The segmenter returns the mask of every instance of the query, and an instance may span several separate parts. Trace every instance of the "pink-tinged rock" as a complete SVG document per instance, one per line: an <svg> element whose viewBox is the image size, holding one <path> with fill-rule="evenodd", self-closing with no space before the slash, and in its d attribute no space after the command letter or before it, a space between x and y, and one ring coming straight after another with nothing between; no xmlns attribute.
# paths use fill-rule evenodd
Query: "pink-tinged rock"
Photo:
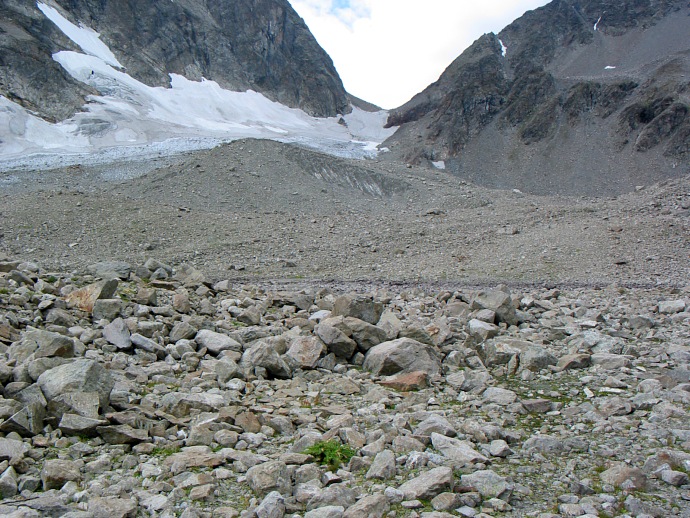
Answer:
<svg viewBox="0 0 690 518"><path fill-rule="evenodd" d="M402 374L380 382L381 385L397 390L406 392L409 391L424 389L428 386L428 373L421 371L416 371L406 374Z"/></svg>
<svg viewBox="0 0 690 518"><path fill-rule="evenodd" d="M65 298L66 303L71 307L75 307L83 311L91 312L96 301L100 299L108 299L113 298L118 286L118 279L107 279L84 287L69 294Z"/></svg>

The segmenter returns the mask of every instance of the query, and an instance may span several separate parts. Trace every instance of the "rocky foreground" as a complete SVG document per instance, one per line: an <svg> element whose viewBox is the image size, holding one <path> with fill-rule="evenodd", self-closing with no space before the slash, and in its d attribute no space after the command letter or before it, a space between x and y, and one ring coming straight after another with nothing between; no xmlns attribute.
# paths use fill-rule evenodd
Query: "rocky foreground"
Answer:
<svg viewBox="0 0 690 518"><path fill-rule="evenodd" d="M460 291L339 293L318 286L291 292L209 281L193 267L172 267L151 259L144 264L98 263L82 274L51 273L30 262L0 261L0 474L0 516L127 517L142 516L227 517L349 517L630 516L643 517L690 516L690 288L608 288Z"/></svg>

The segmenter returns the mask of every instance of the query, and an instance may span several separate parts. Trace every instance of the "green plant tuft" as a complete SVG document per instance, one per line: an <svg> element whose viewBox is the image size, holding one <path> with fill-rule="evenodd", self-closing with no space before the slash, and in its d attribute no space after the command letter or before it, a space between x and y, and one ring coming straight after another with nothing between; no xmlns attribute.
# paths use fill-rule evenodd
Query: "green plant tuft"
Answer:
<svg viewBox="0 0 690 518"><path fill-rule="evenodd" d="M333 469L337 469L341 464L346 463L356 454L356 451L348 446L341 444L334 440L328 441L321 441L306 449L303 453L310 455L316 458L319 463L326 465Z"/></svg>

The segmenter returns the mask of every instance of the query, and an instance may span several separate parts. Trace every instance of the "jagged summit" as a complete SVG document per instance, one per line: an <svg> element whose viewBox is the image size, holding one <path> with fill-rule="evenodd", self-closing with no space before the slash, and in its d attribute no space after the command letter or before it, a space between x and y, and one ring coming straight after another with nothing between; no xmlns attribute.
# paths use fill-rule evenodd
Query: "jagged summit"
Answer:
<svg viewBox="0 0 690 518"><path fill-rule="evenodd" d="M318 44L303 21L286 0L237 0L230 2L215 0L194 0L121 2L102 0L66 0L38 2L22 0L6 0L0 7L0 94L52 121L65 119L83 105L85 96L97 92L74 79L51 57L54 53L65 50L80 50L38 7L45 4L76 25L81 25L98 32L102 41L108 46L130 76L150 86L170 86L170 74L177 74L195 81L203 79L215 81L228 90L243 91L251 88L287 106L300 108L314 116L332 116L350 111L347 94L329 56Z"/></svg>
<svg viewBox="0 0 690 518"><path fill-rule="evenodd" d="M393 155L411 162L426 160L445 161L446 168L458 175L493 187L516 188L537 193L558 192L585 194L615 193L687 172L690 144L690 105L687 94L690 74L690 8L685 1L644 1L638 2L557 0L539 9L527 13L497 34L485 34L452 63L437 81L398 109L391 111L388 126L403 125L385 144L393 150Z"/></svg>

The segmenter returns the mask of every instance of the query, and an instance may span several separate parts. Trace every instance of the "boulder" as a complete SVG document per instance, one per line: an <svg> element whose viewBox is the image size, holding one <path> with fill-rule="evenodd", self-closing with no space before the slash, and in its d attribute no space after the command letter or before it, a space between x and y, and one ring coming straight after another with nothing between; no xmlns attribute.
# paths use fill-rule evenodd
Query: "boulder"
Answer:
<svg viewBox="0 0 690 518"><path fill-rule="evenodd" d="M108 407L110 393L114 386L114 382L109 372L100 364L95 361L87 359L79 359L73 362L58 366L42 373L36 382L48 401L64 394L76 392L96 392L99 396L99 402L101 410Z"/></svg>
<svg viewBox="0 0 690 518"><path fill-rule="evenodd" d="M510 294L503 291L493 290L481 291L474 296L470 306L472 310L488 309L494 311L499 322L503 322L509 325L517 325L519 320Z"/></svg>
<svg viewBox="0 0 690 518"><path fill-rule="evenodd" d="M78 308L83 311L92 312L96 300L101 299L108 299L112 298L116 291L118 286L118 280L114 278L103 280L72 292L65 297L65 301L69 306Z"/></svg>
<svg viewBox="0 0 690 518"><path fill-rule="evenodd" d="M402 338L382 343L372 348L367 352L363 366L367 370L376 375L390 375L402 372L407 373L417 371L425 371L431 375L438 374L441 370L441 363L433 347L408 338Z"/></svg>
<svg viewBox="0 0 690 518"><path fill-rule="evenodd" d="M405 483L398 488L404 495L406 500L429 500L443 492L453 490L453 473L451 468L447 467L438 467L425 472L413 479Z"/></svg>
<svg viewBox="0 0 690 518"><path fill-rule="evenodd" d="M467 475L463 475L461 478L462 485L474 488L485 499L498 498L502 500L508 501L515 486L505 478L490 470L481 470Z"/></svg>
<svg viewBox="0 0 690 518"><path fill-rule="evenodd" d="M81 474L78 464L72 461L60 459L53 459L45 461L41 474L41 478L44 491L52 489L61 489L67 482L72 481L77 482L81 480Z"/></svg>
<svg viewBox="0 0 690 518"><path fill-rule="evenodd" d="M335 327L325 323L322 323L315 326L314 333L328 346L328 350L333 353L339 358L348 359L352 356L357 348L357 343L342 331Z"/></svg>
<svg viewBox="0 0 690 518"><path fill-rule="evenodd" d="M207 348L212 354L217 355L224 351L229 350L238 352L242 352L242 346L239 342L224 334L219 333L206 329L201 329L196 335L194 339L199 346Z"/></svg>
<svg viewBox="0 0 690 518"><path fill-rule="evenodd" d="M263 340L259 340L243 353L240 363L240 367L246 371L252 371L256 367L261 367L267 370L269 374L277 378L288 379L291 375L291 370L287 363L283 360L271 344Z"/></svg>
<svg viewBox="0 0 690 518"><path fill-rule="evenodd" d="M286 464L280 461L270 461L254 466L247 471L247 483L250 487L257 495L262 496L266 495L272 491L276 491L283 495L289 495L291 491L290 477Z"/></svg>
<svg viewBox="0 0 690 518"><path fill-rule="evenodd" d="M371 297L355 294L347 294L339 297L335 300L332 312L332 316L336 316L353 317L362 320L371 324L376 324L379 320L383 312L383 305L379 302L375 302Z"/></svg>
<svg viewBox="0 0 690 518"><path fill-rule="evenodd" d="M452 438L436 433L431 433L431 441L435 449L439 451L443 456L461 465L466 465L480 463L490 463L489 459L475 450L473 445L470 441L465 441Z"/></svg>
<svg viewBox="0 0 690 518"><path fill-rule="evenodd" d="M306 337L299 337L293 340L289 348L285 354L294 359L301 368L306 369L314 369L319 359L326 349L325 345L318 337L312 336Z"/></svg>

